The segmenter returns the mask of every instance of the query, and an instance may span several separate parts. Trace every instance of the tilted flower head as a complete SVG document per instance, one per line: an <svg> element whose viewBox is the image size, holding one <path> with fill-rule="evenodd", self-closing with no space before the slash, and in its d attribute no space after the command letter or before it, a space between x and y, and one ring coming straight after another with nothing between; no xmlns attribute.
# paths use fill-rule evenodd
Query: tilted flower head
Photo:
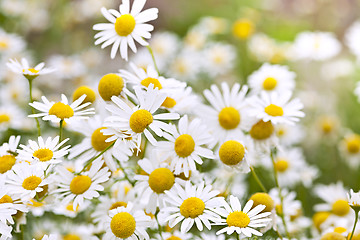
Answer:
<svg viewBox="0 0 360 240"><path fill-rule="evenodd" d="M351 194L347 194L348 202L350 206L354 208L355 206L358 210L360 207L360 192L356 192L356 194L351 188L350 193Z"/></svg>
<svg viewBox="0 0 360 240"><path fill-rule="evenodd" d="M21 137L19 136L11 136L9 139L8 143L4 143L0 148L0 175L5 173L12 169L12 167L16 164L17 160L16 156L17 152L17 148Z"/></svg>
<svg viewBox="0 0 360 240"><path fill-rule="evenodd" d="M43 113L40 113L29 115L29 117L42 117L42 119L46 121L59 122L62 120L68 121L69 120L82 119L86 119L89 117L86 115L90 115L95 113L93 108L83 109L91 104L89 101L83 104L82 103L86 97L85 94L76 100L70 105L67 98L63 93L61 96L61 101L56 103L52 101L51 102L43 95L42 98L43 103L37 102L29 103L29 105Z"/></svg>
<svg viewBox="0 0 360 240"><path fill-rule="evenodd" d="M22 58L21 63L16 60L17 59L14 60L10 59L10 62L7 63L8 68L15 73L19 74L23 74L24 76L28 78L32 78L32 79L40 75L44 75L52 72L56 70L49 68L44 68L45 64L46 63L41 63L32 68L31 66L30 68L28 61L24 58Z"/></svg>
<svg viewBox="0 0 360 240"><path fill-rule="evenodd" d="M119 7L119 11L112 9L107 10L106 8L102 8L101 11L104 16L110 23L104 23L93 25L94 30L102 31L95 35L96 40L95 45L103 43L101 47L104 48L112 44L113 44L111 51L111 58L115 58L115 56L117 51L119 48L121 57L127 61L128 57L128 45L134 53L137 51L135 41L144 46L149 45L144 39L149 39L151 36L150 32L155 28L146 22L157 19L158 15L158 8L152 8L141 12L147 0L134 0L131 11L130 10L130 0L123 0L123 3Z"/></svg>

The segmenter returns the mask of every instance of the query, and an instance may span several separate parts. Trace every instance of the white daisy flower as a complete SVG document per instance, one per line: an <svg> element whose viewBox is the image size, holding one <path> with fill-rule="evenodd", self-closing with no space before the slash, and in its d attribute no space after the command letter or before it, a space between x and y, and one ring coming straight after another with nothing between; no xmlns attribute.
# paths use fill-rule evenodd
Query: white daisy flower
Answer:
<svg viewBox="0 0 360 240"><path fill-rule="evenodd" d="M95 230L93 225L74 224L74 222L67 221L69 222L65 222L65 224L60 225L61 230L61 234L60 239L68 239L87 240L99 240L99 238L95 236L94 235L94 230Z"/></svg>
<svg viewBox="0 0 360 240"><path fill-rule="evenodd" d="M245 96L248 91L248 87L245 85L241 88L239 84L235 84L230 90L228 84L224 82L220 85L223 91L222 95L217 85L212 85L211 90L205 90L204 93L205 97L211 105L211 107L203 105L198 109L197 114L203 119L205 124L209 127L211 134L216 137L217 141L212 144L213 147L216 143L232 137L241 137L246 126L246 114L245 112L247 105L245 101Z"/></svg>
<svg viewBox="0 0 360 240"><path fill-rule="evenodd" d="M126 207L118 207L114 209L109 211L106 223L106 232L102 239L107 240L128 239L135 240L137 239L142 240L144 239L149 240L149 234L144 230L152 225L150 216L145 215L144 210L136 210L133 203L129 202Z"/></svg>
<svg viewBox="0 0 360 240"><path fill-rule="evenodd" d="M344 139L342 139L339 145L340 151L342 152L350 166L357 168L360 164L359 160L360 158L360 135L358 134L349 132L345 135Z"/></svg>
<svg viewBox="0 0 360 240"><path fill-rule="evenodd" d="M188 47L184 47L181 52L177 54L175 59L171 62L169 67L166 69L167 75L190 82L191 80L196 81L201 69L201 64L202 60L201 55L199 52L193 50Z"/></svg>
<svg viewBox="0 0 360 240"><path fill-rule="evenodd" d="M298 144L304 139L305 135L305 131L302 125L295 125L281 124L277 124L274 126L276 135L278 138L281 145L285 146L289 146Z"/></svg>
<svg viewBox="0 0 360 240"><path fill-rule="evenodd" d="M198 108L194 107L197 106L202 103L198 95L193 92L191 87L187 87L185 88L181 88L168 90L166 91L167 97L163 103L161 107L171 112L175 112L181 114L181 115L190 114L194 114Z"/></svg>
<svg viewBox="0 0 360 240"><path fill-rule="evenodd" d="M263 234L254 228L265 227L267 223L272 220L266 217L270 215L270 212L266 212L260 213L265 209L265 205L260 204L253 208L253 201L249 200L246 204L242 210L242 208L239 199L231 195L230 198L230 205L224 200L222 204L223 208L215 209L223 218L217 220L216 225L228 225L215 233L218 235L226 232L229 235L235 232L241 236L250 237L253 235L261 236Z"/></svg>
<svg viewBox="0 0 360 240"><path fill-rule="evenodd" d="M159 108L166 98L165 94L160 93L158 89L154 89L154 85L150 84L146 92L138 88L134 88L139 105L132 108L121 99L115 96L111 98L115 105L109 105L106 109L114 115L105 119L104 127L107 127L114 131L104 132L104 134L115 135L108 138L106 141L113 141L119 138L135 138L137 141L137 147L139 148L142 136L143 133L152 145L156 145L156 140L148 128L155 132L156 135L161 136L163 135L163 129L167 129L169 125L159 120L175 120L179 118L178 113L166 113L154 114Z"/></svg>
<svg viewBox="0 0 360 240"><path fill-rule="evenodd" d="M108 167L102 167L104 163L101 159L97 159L93 161L89 170L76 175L73 173L62 167L58 167L57 170L58 175L54 177L55 181L58 183L59 189L52 191L55 193L59 193L58 198L62 198L62 203L66 204L73 200L73 209L76 210L77 206L81 207L84 203L85 199L91 200L95 197L99 197L100 196L98 192L104 190L104 188L101 184L109 180L110 173Z"/></svg>
<svg viewBox="0 0 360 240"><path fill-rule="evenodd" d="M87 119L89 115L94 114L94 108L83 109L91 104L89 101L83 104L82 103L86 97L85 94L79 98L70 105L67 98L63 93L61 96L62 101L58 102L49 101L45 96L42 96L43 103L37 102L29 103L29 105L43 113L33 114L28 117L42 117L43 120L57 123L64 119L66 121L78 119Z"/></svg>
<svg viewBox="0 0 360 240"><path fill-rule="evenodd" d="M11 239L12 237L12 227L0 221L0 228L1 240L3 239L8 240L6 239ZM2 212L1 205L0 208L0 213L1 215L6 214ZM14 211L16 212L15 209Z"/></svg>
<svg viewBox="0 0 360 240"><path fill-rule="evenodd" d="M74 218L80 214L80 213L85 211L90 207L91 203L92 202L83 202L85 203L81 206L78 205L78 206L74 211L73 206L73 202L70 202L66 204L61 203L56 201L56 204L54 204L50 207L52 207L51 211L55 214L58 215L62 215L70 218Z"/></svg>
<svg viewBox="0 0 360 240"><path fill-rule="evenodd" d="M114 142L108 142L106 141L109 136L104 134L102 131L107 129L101 125L103 125L103 121L101 115L96 115L95 117L78 122L74 122L73 127L74 131L79 132L85 135L85 137L82 142L74 146L70 151L68 158L72 159L76 158L80 162L84 163L99 154L111 145ZM118 167L117 161L126 162L133 153L131 147L135 147L135 143L131 146L131 142L127 140L128 144L124 141L117 141L112 148L103 153L102 157L107 165L111 171L116 171Z"/></svg>
<svg viewBox="0 0 360 240"><path fill-rule="evenodd" d="M230 139L221 143L218 148L216 156L224 165L226 167L230 170L236 169L237 170L242 173L246 173L250 172L250 166L247 159L246 154L247 156L247 149L244 143L243 142L236 139Z"/></svg>
<svg viewBox="0 0 360 240"><path fill-rule="evenodd" d="M34 198L36 194L41 192L44 190L45 186L52 182L44 175L44 170L36 164L30 165L25 162L23 163L17 164L13 166L12 171L7 174L6 184L10 185L9 186L9 193L19 197L23 201L30 201L30 199Z"/></svg>
<svg viewBox="0 0 360 240"><path fill-rule="evenodd" d="M18 151L17 148L21 137L19 136L10 136L9 141L3 144L0 148L0 176L5 173L12 169L12 167L16 164L17 160L16 156Z"/></svg>
<svg viewBox="0 0 360 240"><path fill-rule="evenodd" d="M183 233L177 230L176 230L171 233L169 232L163 232L162 237L167 240L192 240L196 237L191 233Z"/></svg>
<svg viewBox="0 0 360 240"><path fill-rule="evenodd" d="M184 190L177 182L174 187L169 191L165 191L166 195L165 200L168 206L160 210L164 215L164 221L168 223L171 229L181 221L181 232L184 233L189 231L195 223L199 231L203 231L203 224L207 229L211 230L211 225L210 221L214 222L219 217L217 213L214 212L214 208L219 206L223 197L216 197L219 193L219 191L213 190L211 185L205 186L205 182L201 182L198 186L194 185L187 181Z"/></svg>
<svg viewBox="0 0 360 240"><path fill-rule="evenodd" d="M360 60L360 47L358 43L360 40L360 21L356 21L356 22L352 24L346 32L345 39L346 44L354 55L357 57L358 61Z"/></svg>
<svg viewBox="0 0 360 240"><path fill-rule="evenodd" d="M9 56L13 54L20 53L25 49L26 43L22 38L15 34L5 32L4 30L0 29L0 52L2 56Z"/></svg>
<svg viewBox="0 0 360 240"><path fill-rule="evenodd" d="M70 145L66 146L62 146L70 139L68 138L59 143L59 135L54 138L49 137L45 140L40 135L38 138L38 142L31 140L28 141L28 146L21 144L20 146L23 150L18 150L19 154L17 158L20 160L33 162L36 163L40 163L46 170L46 167L52 164L57 164L61 162L63 157L68 154L69 149Z"/></svg>
<svg viewBox="0 0 360 240"><path fill-rule="evenodd" d="M60 238L57 234L53 234L47 235L46 234L40 239L43 240L59 240ZM35 238L32 240L37 240Z"/></svg>
<svg viewBox="0 0 360 240"><path fill-rule="evenodd" d="M203 66L205 73L213 77L225 74L232 70L236 62L236 51L233 46L227 44L221 43L213 43L208 46L203 50L203 54L204 58Z"/></svg>
<svg viewBox="0 0 360 240"><path fill-rule="evenodd" d="M203 161L201 157L212 159L214 158L213 152L205 147L204 145L210 144L213 141L206 128L202 123L200 119L195 119L189 122L187 114L179 120L178 129L174 125L170 125L168 130L169 134L165 132L163 136L167 141L158 142L157 147L162 152L161 157L162 161L166 161L168 158L171 161L170 168L173 169L175 174L185 173L185 177L189 177L189 171L196 171L196 163L201 165Z"/></svg>
<svg viewBox="0 0 360 240"><path fill-rule="evenodd" d="M274 91L279 92L288 91L286 90L292 91L295 86L295 81L296 73L289 71L288 66L276 65L272 65L268 63L264 63L259 69L251 74L248 78L248 83L250 87L252 92L256 94L262 91L272 92Z"/></svg>
<svg viewBox="0 0 360 240"><path fill-rule="evenodd" d="M354 192L353 189L350 189L350 194L347 194L348 202L351 207L354 207L359 208L360 206L360 192Z"/></svg>
<svg viewBox="0 0 360 240"><path fill-rule="evenodd" d="M123 3L119 7L119 11L112 9L108 10L104 7L100 10L104 16L110 23L95 24L92 29L102 31L95 35L96 40L95 45L103 43L101 47L104 48L112 44L113 44L111 51L111 58L114 59L117 51L119 48L121 57L127 61L128 57L128 45L134 53L137 49L134 40L143 46L147 46L149 44L143 39L150 39L151 35L150 32L155 28L151 25L146 23L146 22L157 19L158 15L158 8L152 8L141 12L147 0L134 0L131 11L130 10L130 0L123 0Z"/></svg>
<svg viewBox="0 0 360 240"><path fill-rule="evenodd" d="M249 151L251 156L256 158L260 156L265 153L268 154L271 148L279 145L279 141L276 135L275 128L274 124L270 121L265 122L261 119L255 118L250 118L248 122L249 122L249 135L246 136L248 140L247 141L247 146L250 150ZM260 163L264 164L263 157ZM254 154L255 150L257 152ZM253 164L255 163L250 163Z"/></svg>
<svg viewBox="0 0 360 240"><path fill-rule="evenodd" d="M6 64L8 68L15 73L22 74L26 77L28 78L32 78L32 79L40 75L44 75L52 72L56 70L49 68L44 68L45 64L43 62L35 66L34 68L30 67L28 62L25 58L21 58L21 63L16 60L11 59L9 60L11 61Z"/></svg>
<svg viewBox="0 0 360 240"><path fill-rule="evenodd" d="M24 129L24 120L26 116L23 110L16 106L16 105L6 103L8 104L0 106L0 131L3 131L8 129L9 128L20 129Z"/></svg>
<svg viewBox="0 0 360 240"><path fill-rule="evenodd" d="M271 121L272 124L285 123L291 125L295 125L294 122L298 122L300 118L306 116L302 111L303 105L298 98L289 101L292 95L291 91L286 91L280 94L276 92L268 93L263 91L260 93L260 97L254 96L247 100L249 105L250 105L249 112L250 115L259 119L261 119L265 122Z"/></svg>

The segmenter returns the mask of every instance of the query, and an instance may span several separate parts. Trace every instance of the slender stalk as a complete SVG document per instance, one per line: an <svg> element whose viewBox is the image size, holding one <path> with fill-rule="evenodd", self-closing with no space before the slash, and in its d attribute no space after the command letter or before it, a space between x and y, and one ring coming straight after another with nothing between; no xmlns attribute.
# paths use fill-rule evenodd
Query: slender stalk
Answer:
<svg viewBox="0 0 360 240"><path fill-rule="evenodd" d="M262 190L263 192L267 193L267 190L266 189L257 175L253 167L251 166L250 165L251 172L252 174L259 186Z"/></svg>
<svg viewBox="0 0 360 240"><path fill-rule="evenodd" d="M355 209L355 220L352 232L349 240L352 240L356 227L358 220L358 215L359 211L358 210L356 211Z"/></svg>
<svg viewBox="0 0 360 240"><path fill-rule="evenodd" d="M160 224L158 220L157 216L159 212L158 210L155 215L155 217L158 227L159 234L162 240L164 240L163 236L162 235L161 225Z"/></svg>
<svg viewBox="0 0 360 240"><path fill-rule="evenodd" d="M284 217L283 206L283 197L281 193L281 189L279 184L278 181L278 175L274 158L274 153L276 150L277 149L272 149L270 153L270 155L273 165L274 172L275 178L275 182L277 189L278 187L279 196L281 203L281 213L279 214L282 220L284 227L287 238L291 239L287 228L286 222Z"/></svg>
<svg viewBox="0 0 360 240"><path fill-rule="evenodd" d="M158 74L160 74L160 72L157 66L154 54L153 53L152 49L148 44L147 48L152 58L154 65L155 68Z"/></svg>
<svg viewBox="0 0 360 240"><path fill-rule="evenodd" d="M80 172L78 174L82 173L92 162L102 155L108 150L116 143L114 142L105 149L97 155L90 159Z"/></svg>
<svg viewBox="0 0 360 240"><path fill-rule="evenodd" d="M119 163L120 169L122 170L124 174L124 178L133 186L135 185L135 182L131 180L130 179L127 174L125 170L122 166L120 162Z"/></svg>
<svg viewBox="0 0 360 240"><path fill-rule="evenodd" d="M63 124L64 120L62 119L60 120L59 133L59 143L61 143L62 139L62 134Z"/></svg>
<svg viewBox="0 0 360 240"><path fill-rule="evenodd" d="M240 240L240 234L237 234L237 240Z"/></svg>
<svg viewBox="0 0 360 240"><path fill-rule="evenodd" d="M32 81L33 79L25 77L28 79L29 85L29 89L30 103L33 103L32 90ZM40 125L38 118L36 117L35 119L38 131L38 136L41 136L41 132ZM33 107L31 107L32 114L35 114L35 111Z"/></svg>

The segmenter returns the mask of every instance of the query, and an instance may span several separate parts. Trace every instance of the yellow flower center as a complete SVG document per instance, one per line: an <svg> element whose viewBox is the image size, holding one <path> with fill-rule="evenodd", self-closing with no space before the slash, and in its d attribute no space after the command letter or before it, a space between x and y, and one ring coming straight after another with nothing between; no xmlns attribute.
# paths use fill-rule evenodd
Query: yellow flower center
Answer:
<svg viewBox="0 0 360 240"><path fill-rule="evenodd" d="M16 158L12 155L8 154L10 155L5 155L0 157L0 173L2 174L10 170L15 163L16 162Z"/></svg>
<svg viewBox="0 0 360 240"><path fill-rule="evenodd" d="M63 119L72 117L74 115L74 111L73 110L70 106L65 104L61 102L57 102L51 107L49 111L49 115L54 115L59 118L63 120Z"/></svg>
<svg viewBox="0 0 360 240"><path fill-rule="evenodd" d="M261 204L266 206L264 210L261 212L270 212L274 209L275 205L275 203L273 199L271 198L269 194L265 193L258 192L258 193L253 194L249 199L254 201L253 206L253 208Z"/></svg>
<svg viewBox="0 0 360 240"><path fill-rule="evenodd" d="M8 42L6 41L0 41L0 49L7 49L8 47Z"/></svg>
<svg viewBox="0 0 360 240"><path fill-rule="evenodd" d="M136 133L142 133L145 129L147 127L153 122L153 118L152 114L148 111L143 109L142 109L135 111L131 116L129 122L130 128Z"/></svg>
<svg viewBox="0 0 360 240"><path fill-rule="evenodd" d="M347 229L343 227L336 227L334 230L334 232L341 233L339 234L343 233L347 231Z"/></svg>
<svg viewBox="0 0 360 240"><path fill-rule="evenodd" d="M274 130L274 128L271 122L272 121L265 122L261 120L254 125L253 125L250 131L250 136L254 139L259 140L263 140L268 138L273 134Z"/></svg>
<svg viewBox="0 0 360 240"><path fill-rule="evenodd" d="M349 137L345 140L346 144L347 150L349 153L354 154L359 153L360 149L360 136L356 134L353 135Z"/></svg>
<svg viewBox="0 0 360 240"><path fill-rule="evenodd" d="M91 137L91 142L92 146L95 150L100 152L104 150L112 144L114 142L105 142L106 139L110 137L106 135L105 135L100 131L103 129L105 129L105 127L101 127L101 128L96 129L93 133Z"/></svg>
<svg viewBox="0 0 360 240"><path fill-rule="evenodd" d="M333 119L329 117L323 117L325 118L321 119L320 126L321 124L321 129L324 134L328 134L332 132L335 126L335 123Z"/></svg>
<svg viewBox="0 0 360 240"><path fill-rule="evenodd" d="M240 19L236 21L233 26L233 32L234 36L240 39L247 39L254 31L254 26L252 22L250 20L246 19Z"/></svg>
<svg viewBox="0 0 360 240"><path fill-rule="evenodd" d="M229 140L222 144L219 150L219 155L220 159L224 164L229 165L235 165L239 163L243 160L245 154L245 150L244 146L240 143L234 140Z"/></svg>
<svg viewBox="0 0 360 240"><path fill-rule="evenodd" d="M7 114L0 114L0 123L3 123L11 121L10 120L10 116Z"/></svg>
<svg viewBox="0 0 360 240"><path fill-rule="evenodd" d="M284 113L282 108L276 105L272 104L268 105L270 106L265 107L265 111L268 115L276 117L277 116L283 116Z"/></svg>
<svg viewBox="0 0 360 240"><path fill-rule="evenodd" d="M112 221L111 219L110 227L114 235L119 238L127 238L131 236L135 231L136 227L136 222L133 216L130 214L126 212L120 212L113 216Z"/></svg>
<svg viewBox="0 0 360 240"><path fill-rule="evenodd" d="M199 198L195 197L191 197L185 200L184 200L180 207L180 213L186 218L195 218L202 214L204 212L205 208L205 203Z"/></svg>
<svg viewBox="0 0 360 240"><path fill-rule="evenodd" d="M288 161L287 161L284 159L278 159L275 164L275 167L278 172L284 172L288 169L289 165Z"/></svg>
<svg viewBox="0 0 360 240"><path fill-rule="evenodd" d="M195 143L191 135L187 134L181 134L175 141L175 146L174 148L177 155L184 158L189 156L193 152L195 147Z"/></svg>
<svg viewBox="0 0 360 240"><path fill-rule="evenodd" d="M286 129L284 128L279 128L278 130L277 128L276 135L279 137L281 137L285 135L286 133Z"/></svg>
<svg viewBox="0 0 360 240"><path fill-rule="evenodd" d="M66 206L66 210L73 212L74 212L73 203L70 203ZM78 211L79 207L79 205L77 205L75 211L76 213Z"/></svg>
<svg viewBox="0 0 360 240"><path fill-rule="evenodd" d="M166 108L173 108L176 104L176 102L173 98L167 97L166 98L162 104L161 106L165 107Z"/></svg>
<svg viewBox="0 0 360 240"><path fill-rule="evenodd" d="M162 89L162 86L158 79L153 78L150 77L143 79L141 82L142 85L146 87L147 87L152 83L154 86L154 88L158 88L159 90Z"/></svg>
<svg viewBox="0 0 360 240"><path fill-rule="evenodd" d="M225 107L220 111L218 115L218 119L219 123L223 128L228 130L236 128L240 122L240 118L241 119L239 111L232 107Z"/></svg>
<svg viewBox="0 0 360 240"><path fill-rule="evenodd" d="M81 240L81 239L78 235L74 234L68 234L64 236L63 239L64 240Z"/></svg>
<svg viewBox="0 0 360 240"><path fill-rule="evenodd" d="M35 190L39 185L42 181L43 180L39 177L35 176L31 176L26 178L25 178L22 184L22 187L27 190Z"/></svg>
<svg viewBox="0 0 360 240"><path fill-rule="evenodd" d="M346 240L346 238L339 233L335 232L331 232L324 234L321 238L320 240Z"/></svg>
<svg viewBox="0 0 360 240"><path fill-rule="evenodd" d="M87 103L88 102L93 103L95 101L96 97L96 95L94 91L90 88L86 86L80 86L74 91L73 96L73 101L75 101L83 95L86 94L86 98L83 101L83 103Z"/></svg>
<svg viewBox="0 0 360 240"><path fill-rule="evenodd" d="M173 173L167 168L158 168L151 172L149 176L149 180L148 180L150 188L155 192L159 194L165 192L163 191L171 189L175 182L175 177Z"/></svg>
<svg viewBox="0 0 360 240"><path fill-rule="evenodd" d="M283 208L281 204L276 204L275 206L275 210L277 214L281 216L283 213Z"/></svg>
<svg viewBox="0 0 360 240"><path fill-rule="evenodd" d="M233 226L241 228L243 228L247 227L250 222L250 220L249 216L245 213L241 211L236 211L231 213L230 213L227 218L226 221L228 225L229 226Z"/></svg>
<svg viewBox="0 0 360 240"><path fill-rule="evenodd" d="M28 71L34 74L36 74L40 71L33 68L29 68L27 69ZM23 74L26 70L24 69L23 69Z"/></svg>
<svg viewBox="0 0 360 240"><path fill-rule="evenodd" d="M13 203L13 202L12 198L8 195L4 195L1 199L0 197L0 204L5 203Z"/></svg>
<svg viewBox="0 0 360 240"><path fill-rule="evenodd" d="M167 240L182 240L182 239L176 236L172 236L166 239Z"/></svg>
<svg viewBox="0 0 360 240"><path fill-rule="evenodd" d="M43 148L45 149L40 149L36 150L33 154L33 156L37 158L42 162L46 162L52 159L53 157L53 151L49 150L51 149Z"/></svg>
<svg viewBox="0 0 360 240"><path fill-rule="evenodd" d="M269 91L274 89L275 88L277 84L277 80L276 79L272 77L269 77L265 79L263 83L263 87L264 89Z"/></svg>
<svg viewBox="0 0 360 240"><path fill-rule="evenodd" d="M70 191L74 194L79 195L77 194L82 194L87 191L90 187L92 182L90 177L89 177L85 175L80 175L73 178L70 184Z"/></svg>
<svg viewBox="0 0 360 240"><path fill-rule="evenodd" d="M99 83L98 88L99 93L102 98L106 101L110 101L112 96L116 96L120 95L121 91L122 91L124 86L124 82L122 78L119 75L111 73L112 74L107 74L102 77Z"/></svg>
<svg viewBox="0 0 360 240"><path fill-rule="evenodd" d="M115 24L115 30L119 36L127 36L132 33L134 29L136 24L135 20L133 16L129 14L124 14L117 18Z"/></svg>
<svg viewBox="0 0 360 240"><path fill-rule="evenodd" d="M40 202L36 201L32 199L30 201L32 202L27 204L30 206L35 207L42 207L44 204Z"/></svg>
<svg viewBox="0 0 360 240"><path fill-rule="evenodd" d="M340 216L344 216L349 213L350 209L350 206L346 200L338 200L334 202L332 206L332 212L336 215Z"/></svg>
<svg viewBox="0 0 360 240"><path fill-rule="evenodd" d="M326 219L330 216L330 212L318 212L314 214L312 219L315 227L319 230L320 230L320 227L323 222L325 222Z"/></svg>
<svg viewBox="0 0 360 240"><path fill-rule="evenodd" d="M122 201L118 201L118 202L113 203L109 209L110 210L112 210L119 207L127 207L127 203Z"/></svg>

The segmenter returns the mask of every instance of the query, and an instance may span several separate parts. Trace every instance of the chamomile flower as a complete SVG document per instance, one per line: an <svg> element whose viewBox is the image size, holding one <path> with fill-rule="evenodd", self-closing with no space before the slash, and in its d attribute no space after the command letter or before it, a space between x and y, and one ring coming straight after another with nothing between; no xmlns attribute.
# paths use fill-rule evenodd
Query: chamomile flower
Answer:
<svg viewBox="0 0 360 240"><path fill-rule="evenodd" d="M220 192L213 190L211 185L205 186L204 182L202 182L198 185L193 185L187 180L184 190L177 182L171 190L165 192L166 196L165 200L168 206L160 210L164 213L164 222L168 222L170 227L172 228L176 225L181 222L181 232L184 233L189 231L195 223L199 231L203 231L203 224L207 229L211 230L211 225L210 221L214 222L219 217L217 213L214 212L214 208L220 205L222 198L220 197L216 197Z"/></svg>
<svg viewBox="0 0 360 240"><path fill-rule="evenodd" d="M45 169L48 165L52 164L56 164L61 162L63 157L68 154L69 149L71 145L65 146L63 145L70 139L66 139L60 142L59 141L59 135L54 138L48 137L46 140L39 135L37 142L32 140L28 140L28 146L20 144L22 150L18 150L19 154L17 158L20 160L33 162L40 163Z"/></svg>
<svg viewBox="0 0 360 240"><path fill-rule="evenodd" d="M129 239L133 240L138 239L142 240L144 239L149 240L149 236L145 229L151 226L151 218L145 214L143 210L136 210L133 203L129 202L126 207L118 207L110 211L105 224L106 228L106 232L102 239L106 240Z"/></svg>
<svg viewBox="0 0 360 240"><path fill-rule="evenodd" d="M104 16L110 23L104 23L93 25L94 30L102 31L95 35L96 40L95 45L103 43L101 47L104 48L112 44L113 44L111 51L111 58L114 59L117 51L119 48L121 57L127 61L128 57L128 45L134 53L137 51L134 40L143 46L147 46L148 44L144 39L149 39L151 36L150 32L155 28L146 22L157 19L158 15L158 8L152 8L141 12L147 0L137 0L133 2L132 8L130 12L130 0L123 0L122 4L119 7L119 11L112 9L108 10L102 7L101 11Z"/></svg>
<svg viewBox="0 0 360 240"><path fill-rule="evenodd" d="M139 88L135 88L136 97L139 102L139 105L132 108L121 99L115 96L111 98L115 105L108 106L106 109L114 115L105 119L104 127L108 127L115 131L112 133L106 133L115 136L107 138L107 141L112 141L117 139L119 135L123 135L122 139L131 137L131 138L135 137L137 140L137 147L140 146L142 134L147 138L152 145L156 145L156 140L148 128L155 132L156 135L160 136L164 135L162 129L167 129L168 125L159 120L176 120L180 116L176 113L166 113L154 114L159 108L166 98L165 94L160 93L158 89L154 89L154 85L151 83L147 89L147 91L144 91Z"/></svg>
<svg viewBox="0 0 360 240"><path fill-rule="evenodd" d="M250 166L246 157L246 151L247 153L246 147L242 141L237 140L233 139L229 139L221 143L218 149L216 157L225 165L223 166L227 167L229 169L235 169L243 173L248 173L250 170Z"/></svg>
<svg viewBox="0 0 360 240"><path fill-rule="evenodd" d="M25 41L17 35L16 34L8 33L1 29L0 30L0 53L4 56L8 56L13 54L22 52L24 49L26 45Z"/></svg>
<svg viewBox="0 0 360 240"><path fill-rule="evenodd" d="M183 233L177 230L175 230L175 231L171 233L169 232L164 232L163 234L163 238L167 240L169 239L170 240L190 240L194 239L194 235L191 233Z"/></svg>
<svg viewBox="0 0 360 240"><path fill-rule="evenodd" d="M226 232L229 235L235 232L241 236L251 237L252 235L261 236L263 234L254 228L265 227L267 223L271 221L271 219L266 217L270 215L270 212L262 212L266 206L260 204L253 208L252 207L254 202L251 200L249 200L242 209L239 199L231 195L230 198L230 205L225 201L222 202L222 208L217 208L216 210L223 218L217 220L216 225L228 225L215 233L218 235Z"/></svg>
<svg viewBox="0 0 360 240"><path fill-rule="evenodd" d="M36 194L42 192L47 184L52 182L45 176L43 169L38 167L36 164L30 165L25 162L23 163L17 164L13 166L12 171L7 174L6 184L10 185L9 186L9 193L19 197L23 201L30 201L30 199L34 198Z"/></svg>
<svg viewBox="0 0 360 240"><path fill-rule="evenodd" d="M5 104L7 105L0 106L0 131L3 131L9 129L7 128L19 129L23 129L24 127L24 119L26 115L25 115L24 111L15 105L11 104Z"/></svg>
<svg viewBox="0 0 360 240"><path fill-rule="evenodd" d="M29 64L27 60L24 58L22 58L21 63L16 60L11 59L9 60L11 61L6 64L8 68L15 73L19 74L23 74L26 77L32 79L40 75L44 75L50 73L54 71L54 69L48 68L44 68L45 64L46 63L41 63L32 68Z"/></svg>
<svg viewBox="0 0 360 240"><path fill-rule="evenodd" d="M199 108L197 112L200 117L204 119L204 123L208 126L209 130L213 136L216 136L216 141L211 145L214 146L218 142L222 141L228 138L236 137L240 137L243 135L242 131L246 126L246 114L245 112L247 105L245 101L245 96L249 88L245 85L241 88L239 84L235 84L230 90L228 84L224 82L221 84L222 94L216 85L212 85L210 90L205 90L204 93L205 97L211 105L211 107L204 105Z"/></svg>
<svg viewBox="0 0 360 240"><path fill-rule="evenodd" d="M289 101L292 95L291 91L285 91L280 94L276 92L268 93L263 91L260 93L260 97L256 96L251 97L248 102L250 106L249 111L250 115L263 120L265 122L272 121L270 122L274 124L285 123L291 125L295 125L294 121L295 122L299 122L299 118L306 116L302 111L303 105L298 98Z"/></svg>
<svg viewBox="0 0 360 240"><path fill-rule="evenodd" d="M289 90L292 91L295 86L295 79L296 73L289 71L288 66L276 65L272 65L265 63L256 71L251 74L248 79L249 85L252 90L252 92L256 94L262 91L273 92L271 91L281 92Z"/></svg>
<svg viewBox="0 0 360 240"><path fill-rule="evenodd" d="M29 105L43 113L40 113L29 115L29 117L42 117L43 120L57 123L63 120L67 121L72 120L87 119L89 115L94 114L94 108L90 108L84 109L91 104L90 102L82 103L86 97L85 94L70 104L66 96L62 93L60 102L56 102L50 101L43 95L42 98L43 103L37 102L29 103Z"/></svg>
<svg viewBox="0 0 360 240"><path fill-rule="evenodd" d="M204 58L204 71L209 75L213 77L220 75L222 75L228 73L233 68L236 61L236 51L233 46L227 44L219 43L215 43L208 46L203 50Z"/></svg>
<svg viewBox="0 0 360 240"><path fill-rule="evenodd" d="M289 146L294 145L299 143L304 139L305 135L305 129L300 125L296 125L280 124L276 124L274 127L275 133L279 141L282 146Z"/></svg>
<svg viewBox="0 0 360 240"><path fill-rule="evenodd" d="M344 138L340 143L340 149L341 151L344 155L350 166L354 167L358 167L360 163L359 161L360 155L360 135L355 133L347 133Z"/></svg>
<svg viewBox="0 0 360 240"><path fill-rule="evenodd" d="M46 234L40 239L43 240L59 240L59 236L57 234L53 234L47 235ZM37 240L35 238L32 240Z"/></svg>
<svg viewBox="0 0 360 240"><path fill-rule="evenodd" d="M347 194L348 202L351 207L359 208L360 206L360 192L354 192L351 188L350 193L351 194Z"/></svg>
<svg viewBox="0 0 360 240"><path fill-rule="evenodd" d="M164 161L171 159L170 167L173 169L175 174L183 173L187 178L189 175L189 171L196 171L196 164L203 164L201 157L212 159L214 158L213 152L209 149L205 147L213 141L211 137L208 133L206 127L202 125L202 121L199 119L195 119L189 122L187 114L179 120L178 129L173 125L170 125L168 130L169 134L164 134L163 137L168 141L162 141L157 143L158 149L163 153L160 158Z"/></svg>
<svg viewBox="0 0 360 240"><path fill-rule="evenodd" d="M16 164L17 160L16 155L18 150L17 149L21 136L11 136L8 142L3 144L0 148L0 176L5 173L12 169L12 167Z"/></svg>
<svg viewBox="0 0 360 240"><path fill-rule="evenodd" d="M62 167L57 168L58 175L54 177L55 181L58 183L59 189L52 191L58 194L58 198L61 198L63 204L66 204L73 200L73 209L75 210L79 204L81 207L84 203L85 199L91 200L95 197L99 197L98 191L102 191L104 188L101 184L109 180L110 173L108 167L102 167L104 163L101 159L98 159L93 161L89 170L85 172L81 172L79 175L75 175L75 174Z"/></svg>
<svg viewBox="0 0 360 240"><path fill-rule="evenodd" d="M246 137L250 140L247 141L248 145L248 147L254 150L250 153L253 155L256 157L258 157L258 154L253 154L255 149L255 151L259 151L259 154L262 154L264 152L269 153L271 147L277 146L279 145L277 136L276 135L274 124L270 121L265 122L261 119L255 118L249 118L249 131L248 129L249 135ZM261 160L263 163L262 159Z"/></svg>

